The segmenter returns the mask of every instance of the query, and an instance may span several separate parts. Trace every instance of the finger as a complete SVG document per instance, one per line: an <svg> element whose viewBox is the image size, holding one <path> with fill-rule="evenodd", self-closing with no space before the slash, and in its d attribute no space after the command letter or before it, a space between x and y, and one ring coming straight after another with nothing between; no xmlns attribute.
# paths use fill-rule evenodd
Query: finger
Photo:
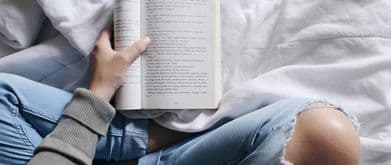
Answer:
<svg viewBox="0 0 391 165"><path fill-rule="evenodd" d="M150 44L151 43L151 39L149 37L145 37L142 39L137 41L131 46L123 50L121 54L123 54L129 61L133 61L138 58L139 55L145 51Z"/></svg>
<svg viewBox="0 0 391 165"><path fill-rule="evenodd" d="M103 30L98 38L96 42L96 47L99 51L100 48L100 50L104 50L111 51L112 49L110 38L111 36L111 29L109 28L107 28Z"/></svg>

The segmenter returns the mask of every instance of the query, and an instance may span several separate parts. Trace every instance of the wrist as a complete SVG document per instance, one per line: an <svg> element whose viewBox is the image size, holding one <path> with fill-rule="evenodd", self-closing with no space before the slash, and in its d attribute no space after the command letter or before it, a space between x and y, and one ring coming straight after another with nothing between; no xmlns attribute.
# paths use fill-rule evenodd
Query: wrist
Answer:
<svg viewBox="0 0 391 165"><path fill-rule="evenodd" d="M92 83L89 88L90 92L91 91L102 99L107 102L111 102L110 101L113 96L115 92L115 89L112 87L107 86L103 85L99 85L95 83Z"/></svg>

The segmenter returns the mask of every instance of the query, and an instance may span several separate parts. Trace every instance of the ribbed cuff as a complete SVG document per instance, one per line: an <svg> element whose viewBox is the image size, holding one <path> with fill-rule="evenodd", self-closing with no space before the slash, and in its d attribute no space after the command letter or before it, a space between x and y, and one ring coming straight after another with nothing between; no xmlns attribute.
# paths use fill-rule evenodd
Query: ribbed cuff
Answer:
<svg viewBox="0 0 391 165"><path fill-rule="evenodd" d="M95 153L96 148L96 144L99 139L98 135L90 129L82 125L78 122L68 117L63 117L54 130L50 133L36 149L35 154L39 154L43 157L54 156L61 156L66 157L72 160L72 161L76 161L82 164L91 164L93 158ZM41 153L46 151L46 154ZM39 157L35 159L40 159Z"/></svg>
<svg viewBox="0 0 391 165"><path fill-rule="evenodd" d="M114 108L109 103L105 102L92 92L86 89L78 88L74 93L73 99L66 109L63 115L71 118L81 123L92 130L98 134L102 136L106 135L109 125L111 121L114 117L116 112Z"/></svg>
<svg viewBox="0 0 391 165"><path fill-rule="evenodd" d="M92 164L92 159L94 159L87 154L74 146L68 143L63 141L62 139L58 139L54 137L49 137L51 138L45 138L43 142L39 146L36 151L36 153L40 153L46 151L50 151L45 153L46 154L41 156L47 156L45 157L52 156L57 156L58 154L62 155L64 155L59 157L64 157L71 158L77 160L77 162L84 164ZM52 163L55 164L55 162Z"/></svg>

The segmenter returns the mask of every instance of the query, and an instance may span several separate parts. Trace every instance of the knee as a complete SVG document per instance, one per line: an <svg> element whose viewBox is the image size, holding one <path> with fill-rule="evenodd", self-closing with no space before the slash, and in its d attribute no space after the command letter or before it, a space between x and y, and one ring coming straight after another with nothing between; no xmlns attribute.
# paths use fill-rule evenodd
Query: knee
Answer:
<svg viewBox="0 0 391 165"><path fill-rule="evenodd" d="M300 114L297 119L295 130L287 146L286 159L296 164L344 164L348 165L353 164L358 164L360 153L360 147L359 138L355 128L354 127L352 122L348 119L344 113L339 110L331 108L322 108L318 109L310 110Z"/></svg>

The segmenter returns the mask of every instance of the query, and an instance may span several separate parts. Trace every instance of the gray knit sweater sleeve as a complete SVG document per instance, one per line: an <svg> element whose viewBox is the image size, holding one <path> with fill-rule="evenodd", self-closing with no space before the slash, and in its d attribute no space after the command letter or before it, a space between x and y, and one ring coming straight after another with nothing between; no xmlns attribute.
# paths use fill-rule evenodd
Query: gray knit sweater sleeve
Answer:
<svg viewBox="0 0 391 165"><path fill-rule="evenodd" d="M91 164L94 156L97 143L100 137L106 135L109 125L115 114L115 109L109 104L103 101L93 93L88 90L79 88L75 92L72 100L65 110L62 118L56 127L43 141L37 148L33 157L28 164L34 165L57 164L55 165L87 164Z"/></svg>

